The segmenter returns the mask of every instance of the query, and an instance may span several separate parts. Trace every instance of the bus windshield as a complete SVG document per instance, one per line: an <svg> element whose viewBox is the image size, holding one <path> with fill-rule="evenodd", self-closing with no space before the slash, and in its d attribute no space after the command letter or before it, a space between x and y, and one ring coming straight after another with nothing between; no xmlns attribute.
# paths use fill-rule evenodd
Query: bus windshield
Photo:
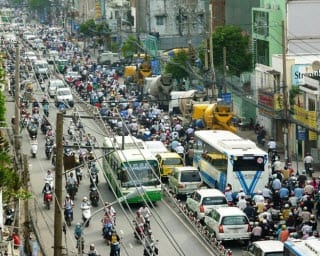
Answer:
<svg viewBox="0 0 320 256"><path fill-rule="evenodd" d="M125 187L133 187L142 185L146 186L159 185L160 183L159 179L155 174L159 175L157 169L158 165L157 161L150 161L146 162L138 161L140 162L136 162L124 163L124 169L126 173L122 179L122 186Z"/></svg>

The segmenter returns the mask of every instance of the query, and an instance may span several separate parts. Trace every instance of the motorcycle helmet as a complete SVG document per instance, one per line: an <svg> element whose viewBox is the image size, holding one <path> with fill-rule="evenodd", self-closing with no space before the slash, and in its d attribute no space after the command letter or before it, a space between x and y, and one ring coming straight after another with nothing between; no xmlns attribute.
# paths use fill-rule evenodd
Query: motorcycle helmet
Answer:
<svg viewBox="0 0 320 256"><path fill-rule="evenodd" d="M88 201L88 198L87 197L83 197L83 201L86 202Z"/></svg>
<svg viewBox="0 0 320 256"><path fill-rule="evenodd" d="M94 244L90 244L90 250L94 250L95 249L95 245Z"/></svg>
<svg viewBox="0 0 320 256"><path fill-rule="evenodd" d="M68 194L67 193L66 198L70 198L70 195Z"/></svg>

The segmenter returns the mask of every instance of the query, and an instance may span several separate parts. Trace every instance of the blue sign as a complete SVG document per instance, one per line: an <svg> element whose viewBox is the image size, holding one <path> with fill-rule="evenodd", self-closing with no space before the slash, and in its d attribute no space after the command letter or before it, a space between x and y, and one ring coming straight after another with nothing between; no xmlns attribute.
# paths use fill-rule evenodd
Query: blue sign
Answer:
<svg viewBox="0 0 320 256"><path fill-rule="evenodd" d="M304 77L319 77L320 75L320 70L314 70L312 66L312 64L295 64L291 66L291 75L292 85L297 86L305 83L304 81Z"/></svg>
<svg viewBox="0 0 320 256"><path fill-rule="evenodd" d="M306 140L306 128L303 127L299 125L297 125L296 128L296 136L298 141L301 141Z"/></svg>
<svg viewBox="0 0 320 256"><path fill-rule="evenodd" d="M74 24L74 30L79 30L80 27L79 24Z"/></svg>
<svg viewBox="0 0 320 256"><path fill-rule="evenodd" d="M159 60L152 60L151 63L152 74L155 75L160 75L161 71L160 68L160 64Z"/></svg>
<svg viewBox="0 0 320 256"><path fill-rule="evenodd" d="M232 102L232 97L231 93L221 93L219 97L221 98L223 103L227 104L231 104Z"/></svg>

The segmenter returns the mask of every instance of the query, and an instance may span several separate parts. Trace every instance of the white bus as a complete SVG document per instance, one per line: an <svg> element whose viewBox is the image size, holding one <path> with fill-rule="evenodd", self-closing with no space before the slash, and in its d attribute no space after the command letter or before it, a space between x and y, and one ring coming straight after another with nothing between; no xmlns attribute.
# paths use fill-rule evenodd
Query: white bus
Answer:
<svg viewBox="0 0 320 256"><path fill-rule="evenodd" d="M304 240L296 239L294 240L289 240L284 243L284 256L319 256L320 254L320 240L316 239Z"/></svg>
<svg viewBox="0 0 320 256"><path fill-rule="evenodd" d="M154 202L162 200L162 192L159 169L159 164L157 160L148 150L142 149L128 149L126 150L116 150L105 154L103 158L103 171L106 179L112 187L118 197L124 196L136 190L136 187L143 186L145 194L143 196L147 202L150 201ZM136 203L143 202L143 199L141 195L137 195L136 197L128 199L128 203Z"/></svg>
<svg viewBox="0 0 320 256"><path fill-rule="evenodd" d="M255 143L249 140L240 137L230 131L220 130L201 130L195 132L194 156L193 163L199 170L203 180L209 187L217 188L224 192L227 184L231 184L233 192L237 192L242 188L247 195L252 195L263 188L267 184L269 176L268 173L268 153L257 147Z"/></svg>

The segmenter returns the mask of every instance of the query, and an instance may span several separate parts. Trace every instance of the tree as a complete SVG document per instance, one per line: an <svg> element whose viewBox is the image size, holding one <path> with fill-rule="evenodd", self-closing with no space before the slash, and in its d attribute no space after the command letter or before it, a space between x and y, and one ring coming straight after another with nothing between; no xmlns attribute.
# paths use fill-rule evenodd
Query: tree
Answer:
<svg viewBox="0 0 320 256"><path fill-rule="evenodd" d="M212 35L213 45L213 55L215 68L223 70L223 47L226 47L226 62L229 68L229 73L239 76L242 72L249 71L252 67L252 61L251 54L249 50L249 39L248 35L244 34L240 27L232 25L226 25L224 26L218 26L215 30Z"/></svg>
<svg viewBox="0 0 320 256"><path fill-rule="evenodd" d="M189 76L190 72L191 71L186 68L186 64L189 63L190 56L189 55L187 51L181 50L183 51L180 51L172 58L170 60L165 66L165 71L166 73L170 73L174 76L172 77L178 81L178 84L184 78L190 77Z"/></svg>
<svg viewBox="0 0 320 256"><path fill-rule="evenodd" d="M124 57L125 58L129 58L133 56L133 55L139 51L139 44L137 38L134 36L128 36L127 40L124 42L121 48L122 54Z"/></svg>

